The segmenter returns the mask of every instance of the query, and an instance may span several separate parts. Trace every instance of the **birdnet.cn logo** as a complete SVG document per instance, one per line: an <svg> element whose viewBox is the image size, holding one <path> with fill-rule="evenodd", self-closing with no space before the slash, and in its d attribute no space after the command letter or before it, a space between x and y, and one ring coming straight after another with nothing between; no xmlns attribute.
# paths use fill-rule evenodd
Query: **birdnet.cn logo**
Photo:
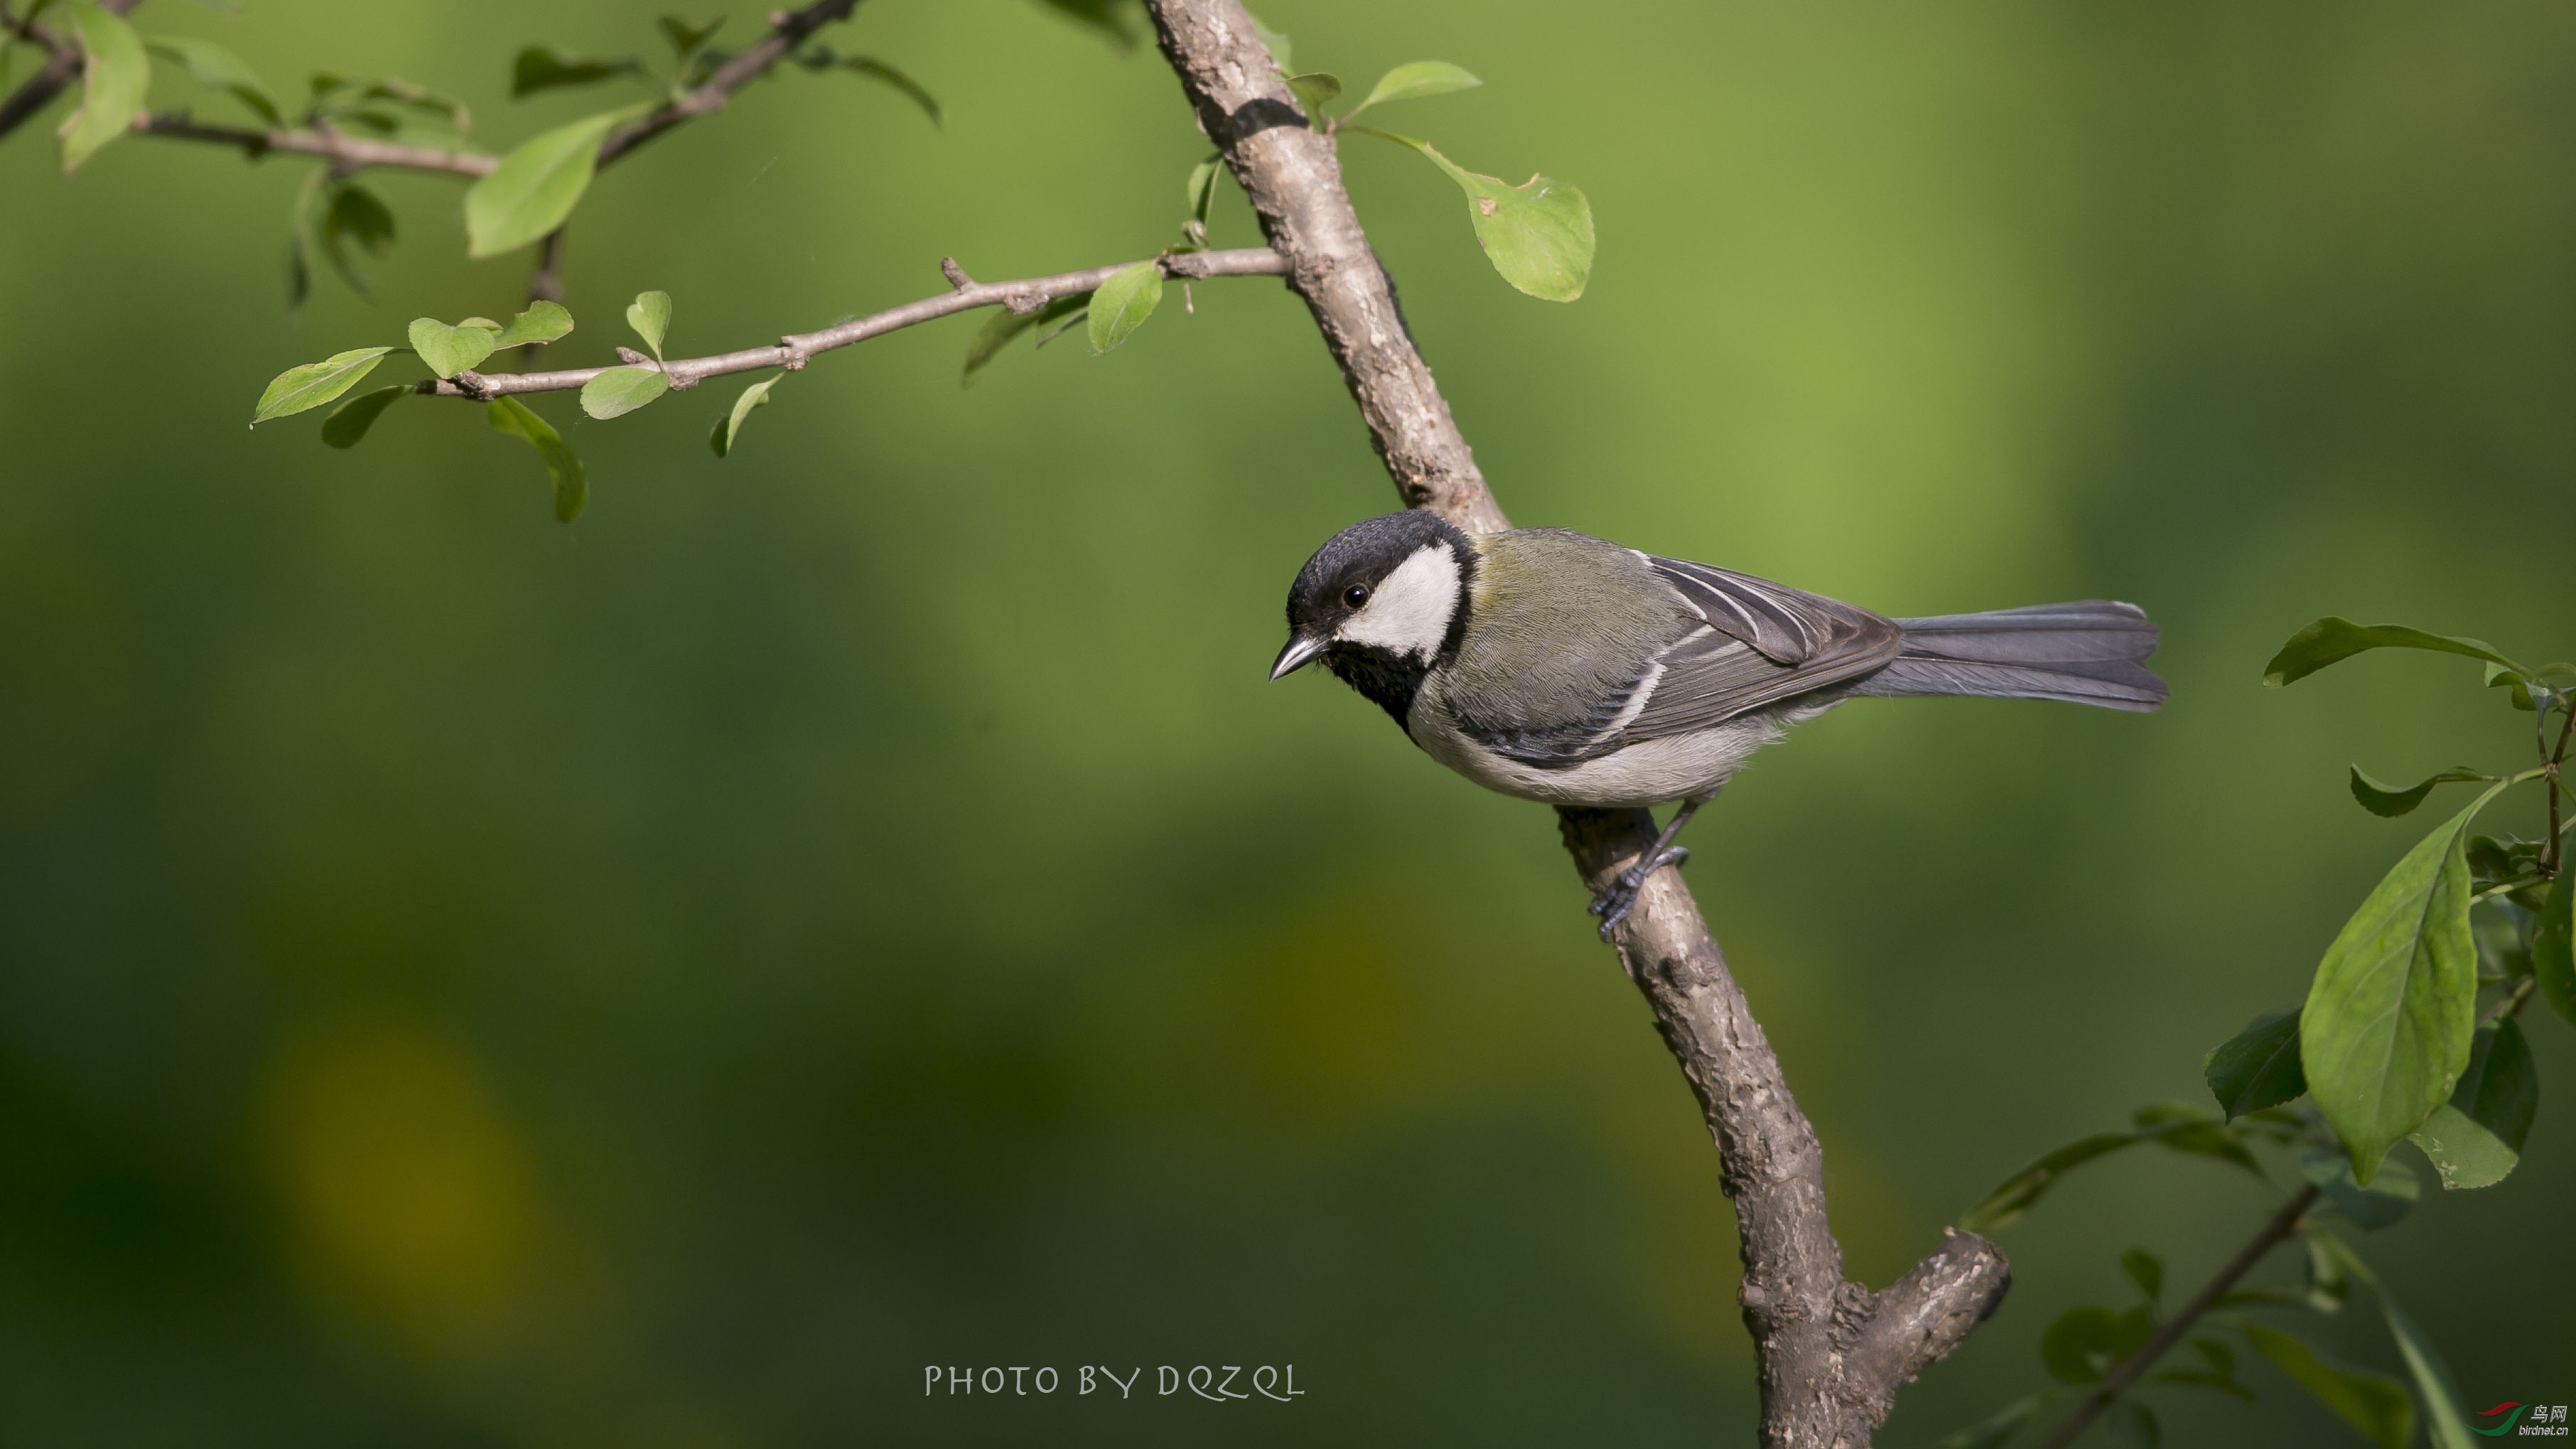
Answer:
<svg viewBox="0 0 2576 1449"><path fill-rule="evenodd" d="M2569 1433L2567 1405L2530 1404L2508 1401L2480 1413L2477 1418L2491 1422L2474 1426L2474 1432L2489 1437L2500 1437L2506 1435L2567 1437Z"/></svg>

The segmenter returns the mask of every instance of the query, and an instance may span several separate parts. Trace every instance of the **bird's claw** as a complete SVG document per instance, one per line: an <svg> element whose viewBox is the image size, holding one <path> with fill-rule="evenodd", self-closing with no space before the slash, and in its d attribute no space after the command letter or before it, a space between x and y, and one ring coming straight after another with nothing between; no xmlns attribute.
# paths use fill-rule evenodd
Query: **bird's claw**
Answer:
<svg viewBox="0 0 2576 1449"><path fill-rule="evenodd" d="M1677 866L1689 858L1690 852L1687 848L1673 847L1620 873L1613 883L1589 904L1590 913L1604 917L1598 932L1604 941L1610 940L1614 930L1633 910L1645 880L1655 871L1669 865Z"/></svg>

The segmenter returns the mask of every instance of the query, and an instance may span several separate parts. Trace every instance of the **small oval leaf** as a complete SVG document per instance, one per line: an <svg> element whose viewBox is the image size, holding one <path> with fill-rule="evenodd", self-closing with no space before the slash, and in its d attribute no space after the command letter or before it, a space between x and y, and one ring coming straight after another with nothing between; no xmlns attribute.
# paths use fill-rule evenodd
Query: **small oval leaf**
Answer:
<svg viewBox="0 0 2576 1449"><path fill-rule="evenodd" d="M1443 61L1420 61L1397 66L1385 73L1364 100L1348 114L1354 116L1378 104L1451 93L1481 86L1481 80L1461 67Z"/></svg>
<svg viewBox="0 0 2576 1449"><path fill-rule="evenodd" d="M2300 1058L2298 1009L2288 1009L2257 1016L2243 1032L2209 1052L2204 1062L2205 1079L2228 1120L2293 1100L2307 1091Z"/></svg>
<svg viewBox="0 0 2576 1449"><path fill-rule="evenodd" d="M2409 1137L2433 1164L2445 1190L2484 1188L2502 1181L2517 1165L2536 1112L2538 1085L2530 1049L2516 1021L2509 1017L2478 1030L2470 1063L2449 1100Z"/></svg>
<svg viewBox="0 0 2576 1449"><path fill-rule="evenodd" d="M646 342L657 358L661 357L664 343L672 313L672 300L669 293L657 290L641 293L627 309L625 315L630 327Z"/></svg>
<svg viewBox="0 0 2576 1449"><path fill-rule="evenodd" d="M1161 299L1165 283L1158 260L1147 260L1123 268L1106 279L1090 297L1088 325L1089 342L1095 354L1104 353L1120 345L1154 312Z"/></svg>
<svg viewBox="0 0 2576 1449"><path fill-rule="evenodd" d="M322 361L290 369L270 382L259 401L252 424L309 410L336 400L374 369L394 348L388 346L350 350L336 354Z"/></svg>
<svg viewBox="0 0 2576 1449"><path fill-rule="evenodd" d="M634 411L660 398L669 388L668 376L656 368L631 366L608 369L590 380L581 390L580 401L584 411L595 420L610 420Z"/></svg>
<svg viewBox="0 0 2576 1449"><path fill-rule="evenodd" d="M586 505L586 475L580 460L552 427L515 398L503 397L487 405L487 420L495 430L520 437L532 445L547 469L553 492L555 515L560 523L571 523Z"/></svg>
<svg viewBox="0 0 2576 1449"><path fill-rule="evenodd" d="M588 117L538 135L503 156L495 170L478 180L466 194L465 207L470 257L490 257L536 241L565 222L594 178L599 149L610 131L638 112L632 108Z"/></svg>
<svg viewBox="0 0 2576 1449"><path fill-rule="evenodd" d="M321 430L321 440L328 446L339 449L353 448L366 434L386 408L415 391L409 384L396 384L364 393L345 402L328 416Z"/></svg>
<svg viewBox="0 0 2576 1449"><path fill-rule="evenodd" d="M511 94L516 99L550 89L587 85L621 75L641 73L641 65L632 58L607 60L569 55L548 45L529 45L514 57Z"/></svg>
<svg viewBox="0 0 2576 1449"><path fill-rule="evenodd" d="M960 387L972 387L982 371L999 352L1018 336L1042 324L1055 323L1080 316L1086 310L1092 293L1081 293L1058 298L1031 313L1014 313L1006 309L998 311L982 326L971 340L965 356Z"/></svg>
<svg viewBox="0 0 2576 1449"><path fill-rule="evenodd" d="M440 379L447 379L482 362L498 348L498 329L464 323L451 326L432 318L416 318L409 326L407 335L413 349Z"/></svg>
<svg viewBox="0 0 2576 1449"><path fill-rule="evenodd" d="M710 438L711 447L719 458L727 457L738 438L743 423L752 410L768 403L770 390L785 374L781 373L748 387L737 399L728 416L718 421Z"/></svg>
<svg viewBox="0 0 2576 1449"><path fill-rule="evenodd" d="M499 334L495 343L496 350L515 346L550 343L574 331L574 322L567 310L555 302L537 301L516 316Z"/></svg>
<svg viewBox="0 0 2576 1449"><path fill-rule="evenodd" d="M150 82L150 61L141 41L126 21L91 0L76 0L70 5L71 19L84 55L82 105L65 122L61 130L63 171L72 172L108 143L125 134L144 105Z"/></svg>
<svg viewBox="0 0 2576 1449"><path fill-rule="evenodd" d="M199 86L228 92L272 127L284 127L283 113L259 76L244 61L220 45L193 37L166 34L153 36L145 42L148 50L180 62Z"/></svg>
<svg viewBox="0 0 2576 1449"><path fill-rule="evenodd" d="M1593 219L1585 196L1571 184L1536 175L1519 187L1509 186L1497 178L1461 169L1425 142L1370 128L1357 128L1415 149L1445 172L1466 194L1471 223L1478 241L1499 275L1520 291L1547 301L1572 302L1585 290L1596 247Z"/></svg>

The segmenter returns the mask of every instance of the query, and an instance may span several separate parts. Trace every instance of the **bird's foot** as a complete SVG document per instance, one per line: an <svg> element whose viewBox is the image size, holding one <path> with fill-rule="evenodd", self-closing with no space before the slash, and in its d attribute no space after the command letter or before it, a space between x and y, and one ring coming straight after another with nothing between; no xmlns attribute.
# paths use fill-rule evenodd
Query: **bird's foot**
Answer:
<svg viewBox="0 0 2576 1449"><path fill-rule="evenodd" d="M1622 872L1613 883L1590 903L1589 912L1604 918L1598 932L1604 941L1611 940L1614 929L1632 912L1645 881L1653 872L1666 866L1677 866L1689 858L1691 852L1686 848L1672 847L1655 854Z"/></svg>

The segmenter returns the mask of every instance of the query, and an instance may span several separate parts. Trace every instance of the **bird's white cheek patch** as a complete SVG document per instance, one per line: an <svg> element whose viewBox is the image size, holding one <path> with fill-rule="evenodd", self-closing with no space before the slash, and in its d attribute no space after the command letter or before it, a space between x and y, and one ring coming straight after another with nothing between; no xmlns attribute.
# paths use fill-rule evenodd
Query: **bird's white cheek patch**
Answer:
<svg viewBox="0 0 2576 1449"><path fill-rule="evenodd" d="M1416 654L1426 659L1436 654L1445 638L1457 606L1461 576L1460 563L1448 545L1435 542L1417 550L1386 576L1366 605L1343 625L1337 636L1345 642L1380 647L1399 654Z"/></svg>

